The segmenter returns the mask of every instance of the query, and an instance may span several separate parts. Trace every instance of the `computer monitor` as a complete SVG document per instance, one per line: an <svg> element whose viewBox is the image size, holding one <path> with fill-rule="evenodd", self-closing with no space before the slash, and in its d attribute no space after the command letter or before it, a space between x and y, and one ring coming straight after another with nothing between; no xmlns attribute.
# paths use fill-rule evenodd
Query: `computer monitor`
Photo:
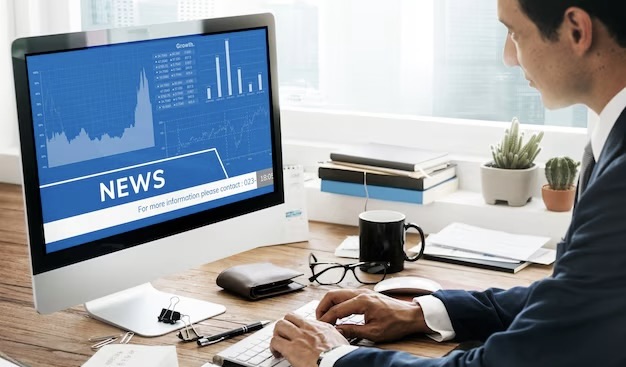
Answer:
<svg viewBox="0 0 626 367"><path fill-rule="evenodd" d="M35 307L41 313L55 312L84 302L88 313L97 318L145 336L161 335L181 327L182 321L172 325L156 320L163 308L173 308L195 322L225 311L221 305L158 291L146 282L261 245L263 232L280 230L261 222L258 211L284 201L277 79L274 20L270 13L243 16L147 26L23 38L13 42L12 50L19 123L27 234L31 258Z"/></svg>

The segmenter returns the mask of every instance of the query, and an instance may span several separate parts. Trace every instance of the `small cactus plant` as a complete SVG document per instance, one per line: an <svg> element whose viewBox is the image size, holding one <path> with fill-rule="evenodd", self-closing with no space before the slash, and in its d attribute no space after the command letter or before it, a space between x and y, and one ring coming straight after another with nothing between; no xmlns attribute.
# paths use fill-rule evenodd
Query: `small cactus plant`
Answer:
<svg viewBox="0 0 626 367"><path fill-rule="evenodd" d="M547 160L545 167L545 173L550 189L555 190L567 190L573 187L573 183L580 163L575 161L569 157L555 157Z"/></svg>
<svg viewBox="0 0 626 367"><path fill-rule="evenodd" d="M541 150L539 144L543 137L543 132L533 135L527 143L523 146L523 141L524 133L519 133L519 122L517 118L513 118L511 127L505 131L505 135L501 143L496 146L491 146L493 161L492 167L504 169L526 169L531 167L535 159Z"/></svg>

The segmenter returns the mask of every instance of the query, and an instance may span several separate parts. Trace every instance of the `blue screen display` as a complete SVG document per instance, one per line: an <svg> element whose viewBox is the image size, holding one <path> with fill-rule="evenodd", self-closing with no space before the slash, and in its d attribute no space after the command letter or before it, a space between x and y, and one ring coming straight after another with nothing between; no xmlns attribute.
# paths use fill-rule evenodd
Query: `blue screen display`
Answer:
<svg viewBox="0 0 626 367"><path fill-rule="evenodd" d="M46 247L48 253L274 191L272 172L271 108L266 29L252 29L237 32L179 37L94 47L68 51L27 56L27 64Z"/></svg>

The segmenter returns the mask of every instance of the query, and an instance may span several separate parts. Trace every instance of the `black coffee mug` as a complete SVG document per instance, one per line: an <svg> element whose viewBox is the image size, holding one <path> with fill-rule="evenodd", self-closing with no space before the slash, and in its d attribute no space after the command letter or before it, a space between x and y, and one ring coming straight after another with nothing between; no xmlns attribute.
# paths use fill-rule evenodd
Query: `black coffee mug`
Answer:
<svg viewBox="0 0 626 367"><path fill-rule="evenodd" d="M405 223L406 217L404 214L398 212L386 210L365 211L359 215L359 255L360 261L385 261L391 263L386 273L394 273L404 270L404 261L416 261L423 255L425 244L425 237L421 228L413 223ZM406 232L410 227L418 231L422 244L419 253L412 257L408 257L404 251L405 237Z"/></svg>

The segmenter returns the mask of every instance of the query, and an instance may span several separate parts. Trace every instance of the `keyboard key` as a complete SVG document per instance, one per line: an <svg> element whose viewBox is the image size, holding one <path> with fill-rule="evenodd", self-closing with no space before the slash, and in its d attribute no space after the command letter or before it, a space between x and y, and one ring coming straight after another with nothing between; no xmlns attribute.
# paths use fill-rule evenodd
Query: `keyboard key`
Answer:
<svg viewBox="0 0 626 367"><path fill-rule="evenodd" d="M283 360L279 362L279 363L272 366L273 367L291 367L291 365L287 360L283 359Z"/></svg>
<svg viewBox="0 0 626 367"><path fill-rule="evenodd" d="M272 357L273 355L269 349L270 348L266 349L258 355L265 357L263 358L266 359Z"/></svg>
<svg viewBox="0 0 626 367"><path fill-rule="evenodd" d="M269 358L267 359L266 359L257 366L260 367L271 367L279 362L280 361L273 358Z"/></svg>
<svg viewBox="0 0 626 367"><path fill-rule="evenodd" d="M252 346L251 350L256 353L260 353L266 350L267 348L268 347L264 347L257 345L253 347Z"/></svg>
<svg viewBox="0 0 626 367"><path fill-rule="evenodd" d="M237 355L236 360L243 362L246 362L252 357L248 356L244 355L246 354L242 354L238 356Z"/></svg>
<svg viewBox="0 0 626 367"><path fill-rule="evenodd" d="M259 365L260 364L265 360L268 359L261 356L262 355L257 355L249 360L248 363L255 365Z"/></svg>

